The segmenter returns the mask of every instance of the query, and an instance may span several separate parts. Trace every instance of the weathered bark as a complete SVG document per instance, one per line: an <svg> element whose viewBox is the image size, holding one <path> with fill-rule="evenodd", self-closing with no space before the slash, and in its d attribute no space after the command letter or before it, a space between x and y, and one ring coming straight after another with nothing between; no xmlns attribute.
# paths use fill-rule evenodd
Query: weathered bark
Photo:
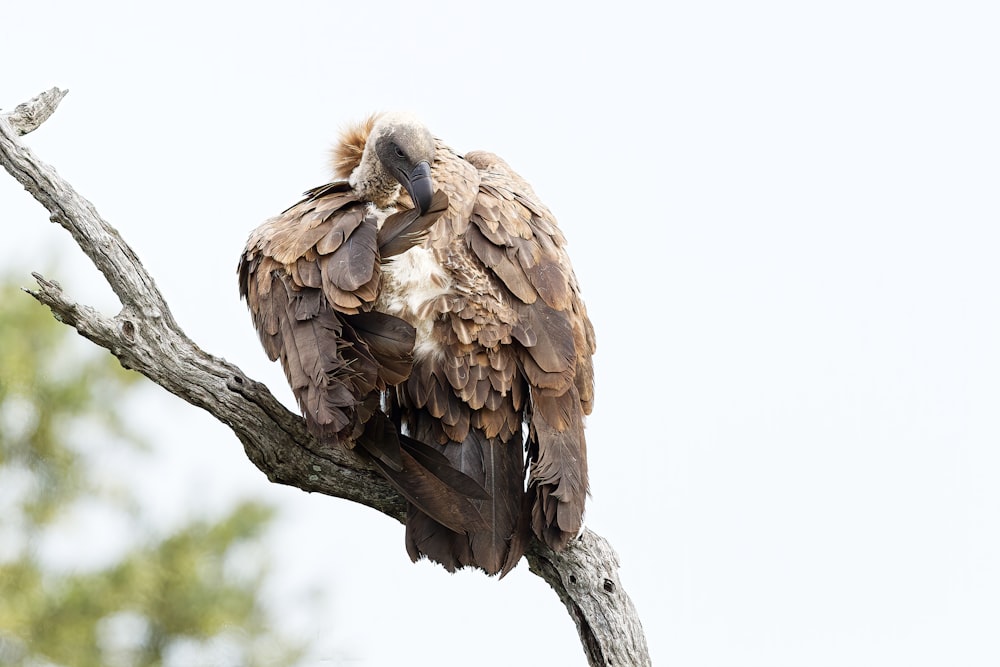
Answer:
<svg viewBox="0 0 1000 667"><path fill-rule="evenodd" d="M35 129L51 115L66 92L54 88L0 117L0 162L50 213L50 219L65 228L104 276L124 307L114 318L69 299L58 284L34 273L38 290L25 290L52 310L54 316L117 357L123 366L136 370L187 402L202 408L230 427L244 446L247 456L271 481L364 504L400 521L406 516L406 502L372 467L344 452L322 448L306 430L302 418L286 409L263 385L245 376L237 367L200 349L178 326L155 283L117 231L101 218L90 202L85 199L17 139ZM642 628L634 608L619 581L617 556L605 539L588 530L563 553L555 553L536 540L526 554L530 570L551 584L576 624L590 666L651 665Z"/></svg>

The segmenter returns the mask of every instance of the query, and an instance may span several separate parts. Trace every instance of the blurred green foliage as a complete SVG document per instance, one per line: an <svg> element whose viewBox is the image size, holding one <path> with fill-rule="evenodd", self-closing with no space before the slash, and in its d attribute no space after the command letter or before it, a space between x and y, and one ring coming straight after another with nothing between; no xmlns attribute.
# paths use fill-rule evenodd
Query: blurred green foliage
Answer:
<svg viewBox="0 0 1000 667"><path fill-rule="evenodd" d="M55 322L49 312L7 281L0 288L0 665L15 667L54 665L69 667L143 666L176 664L182 654L203 664L215 664L221 654L226 665L290 665L302 655L302 649L272 631L258 592L267 568L250 557L251 566L238 567L241 555L260 554L259 538L272 519L273 509L256 503L241 503L218 521L195 520L167 534L149 525L129 488L109 489L95 477L94 453L79 441L110 443L133 451L144 446L118 410L142 377L122 369L108 353L76 344L74 330ZM97 568L58 568L46 563L44 544L80 503L124 514L136 529L134 543L123 545L117 561ZM63 562L74 555L60 554Z"/></svg>

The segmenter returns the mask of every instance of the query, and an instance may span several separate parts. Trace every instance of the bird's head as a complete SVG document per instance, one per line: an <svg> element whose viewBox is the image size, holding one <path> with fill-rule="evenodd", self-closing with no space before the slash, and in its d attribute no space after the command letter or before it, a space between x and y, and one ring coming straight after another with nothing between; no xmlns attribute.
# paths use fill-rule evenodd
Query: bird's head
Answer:
<svg viewBox="0 0 1000 667"><path fill-rule="evenodd" d="M380 206L391 203L400 184L408 192L416 208L422 213L428 211L433 193L433 185L430 175L430 167L434 160L435 144L433 136L425 126L410 115L399 113L388 113L378 117L367 139L360 165L351 177L351 183L362 194Z"/></svg>

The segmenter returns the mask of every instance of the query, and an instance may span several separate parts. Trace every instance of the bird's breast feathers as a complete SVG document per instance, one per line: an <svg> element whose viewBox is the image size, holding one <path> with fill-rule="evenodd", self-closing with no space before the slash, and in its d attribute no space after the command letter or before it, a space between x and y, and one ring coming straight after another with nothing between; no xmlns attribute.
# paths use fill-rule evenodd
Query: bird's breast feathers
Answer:
<svg viewBox="0 0 1000 667"><path fill-rule="evenodd" d="M416 340L414 348L414 357L419 360L439 350L432 337L434 315L432 305L435 300L449 293L452 286L452 280L436 257L433 249L417 246L386 262L383 266L381 291L375 309L408 321L416 330Z"/></svg>

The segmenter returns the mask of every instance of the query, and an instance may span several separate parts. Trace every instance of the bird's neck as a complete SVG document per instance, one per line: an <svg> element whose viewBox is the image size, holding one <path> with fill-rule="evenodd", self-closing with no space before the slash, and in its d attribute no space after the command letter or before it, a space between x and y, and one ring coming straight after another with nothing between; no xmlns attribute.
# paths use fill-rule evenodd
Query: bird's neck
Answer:
<svg viewBox="0 0 1000 667"><path fill-rule="evenodd" d="M352 173L349 178L349 183L362 200L370 201L380 208L386 208L395 204L399 197L400 191L400 185L397 180L388 174L377 161L364 159L361 163Z"/></svg>

